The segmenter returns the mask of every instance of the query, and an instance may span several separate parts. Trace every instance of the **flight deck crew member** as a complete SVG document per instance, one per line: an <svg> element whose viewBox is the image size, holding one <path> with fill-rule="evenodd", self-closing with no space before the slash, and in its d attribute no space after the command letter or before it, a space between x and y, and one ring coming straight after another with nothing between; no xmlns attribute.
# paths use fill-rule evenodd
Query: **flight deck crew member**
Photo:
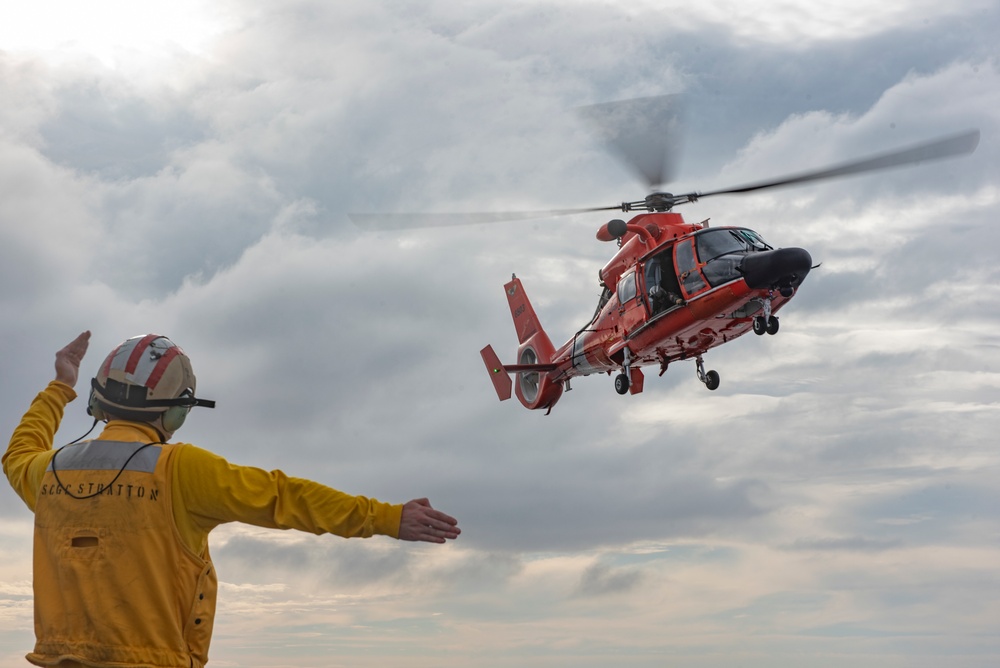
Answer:
<svg viewBox="0 0 1000 668"><path fill-rule="evenodd" d="M208 550L208 533L222 523L237 521L269 528L286 528L351 537L386 535L403 540L443 543L460 535L456 519L432 508L426 498L395 505L360 496L353 496L311 481L228 463L225 459L187 443L166 444L193 406L211 406L215 403L195 397L195 378L187 355L166 337L151 335L129 338L108 355L91 384L88 413L107 424L98 438L53 451L53 441L67 403L74 399L80 363L89 345L89 330L56 353L55 379L37 396L14 432L1 463L11 485L35 514L33 579L36 646L26 659L37 666L120 668L135 666L200 668L206 665L216 606L217 578Z"/></svg>

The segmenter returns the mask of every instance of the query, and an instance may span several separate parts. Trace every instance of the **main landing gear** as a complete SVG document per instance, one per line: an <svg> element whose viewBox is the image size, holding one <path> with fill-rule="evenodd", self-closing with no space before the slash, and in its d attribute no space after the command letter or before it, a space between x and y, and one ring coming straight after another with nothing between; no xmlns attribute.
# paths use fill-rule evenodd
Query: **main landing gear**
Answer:
<svg viewBox="0 0 1000 668"><path fill-rule="evenodd" d="M629 378L631 362L631 356L629 348L625 346L624 351L624 358L623 371L616 376L614 382L616 392L620 395L626 394L629 390L630 386L630 382Z"/></svg>
<svg viewBox="0 0 1000 668"><path fill-rule="evenodd" d="M696 357L696 370L698 379L710 390L715 391L720 385L720 376L718 372L714 370L705 370L703 359L701 355ZM622 365L623 371L616 376L614 382L616 392L621 395L628 393L631 385L630 380L631 355L629 350L625 347L624 352L624 364ZM667 369L667 360L661 361L661 369L660 376Z"/></svg>
<svg viewBox="0 0 1000 668"><path fill-rule="evenodd" d="M700 381L704 383L708 390L714 391L719 387L721 379L717 371L713 370L705 371L702 355L696 358L697 372L697 376Z"/></svg>

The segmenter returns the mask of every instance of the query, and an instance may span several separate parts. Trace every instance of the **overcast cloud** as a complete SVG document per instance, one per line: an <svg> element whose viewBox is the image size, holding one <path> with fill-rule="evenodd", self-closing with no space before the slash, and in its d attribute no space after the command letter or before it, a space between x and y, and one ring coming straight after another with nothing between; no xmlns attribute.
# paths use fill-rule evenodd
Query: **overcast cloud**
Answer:
<svg viewBox="0 0 1000 668"><path fill-rule="evenodd" d="M53 353L85 328L94 332L84 378L122 338L151 331L167 334L193 358L200 396L218 400L218 409L193 413L178 436L229 458L396 503L423 496L461 520L462 538L445 547L340 539L228 526L214 533L212 547L222 584L212 666L785 666L988 666L1000 661L1000 454L1000 309L1000 173L1000 10L992 1L871 3L739 2L688 3L559 1L450 3L203 2L70 4L42 1L0 8L0 320L0 422L8 434L52 373ZM647 376L643 394L622 397L604 376L577 380L549 417L497 399L477 352L488 343L509 360L517 347L502 286L516 272L557 346L589 319L599 294L596 275L615 249L594 239L602 214L458 227L380 230L355 226L347 213L509 211L609 206L647 193L573 111L583 105L666 94L683 94L687 129L672 191L710 190L836 163L976 127L983 135L973 156L741 197L714 197L679 210L688 220L753 227L775 246L805 248L820 263L787 308L777 337L744 337L707 355L723 385L708 393L687 362ZM17 666L32 645L30 513L8 488L0 489L0 664ZM74 440L91 424L80 400L69 407L58 441Z"/></svg>

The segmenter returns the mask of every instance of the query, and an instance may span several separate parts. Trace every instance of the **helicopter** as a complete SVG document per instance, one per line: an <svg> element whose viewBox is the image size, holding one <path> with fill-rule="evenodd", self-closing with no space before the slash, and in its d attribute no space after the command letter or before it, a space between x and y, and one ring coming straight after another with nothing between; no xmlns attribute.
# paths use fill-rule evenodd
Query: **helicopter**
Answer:
<svg viewBox="0 0 1000 668"><path fill-rule="evenodd" d="M722 379L716 370L705 370L704 353L751 332L760 336L779 333L778 312L792 299L814 266L809 252L801 248L779 248L769 245L759 233L746 227L711 227L708 220L690 224L673 207L717 195L741 194L870 172L972 153L979 144L980 132L972 130L841 164L734 187L674 194L657 189L672 179L681 132L679 96L671 95L604 103L578 109L615 153L645 181L651 192L642 199L605 207L548 211L466 214L433 214L422 219L422 226L479 223L609 211L637 214L627 220L615 218L598 227L597 240L617 243L617 251L597 274L601 293L592 319L557 349L543 328L519 278L515 274L504 286L519 345L514 363L503 363L490 344L479 351L501 402L515 394L526 409L551 411L575 378L602 373L614 376L614 387L619 395L642 393L644 384L643 366L657 365L661 377L674 362L694 360L697 378L710 390L717 390ZM394 214L350 214L354 221L368 227L398 228L402 219ZM408 213L406 226L418 218Z"/></svg>
<svg viewBox="0 0 1000 668"><path fill-rule="evenodd" d="M490 344L479 351L501 402L511 397L512 384L519 400L527 409L545 409L547 415L576 377L602 373L613 375L617 394L639 394L644 386L643 366L657 365L661 377L674 362L694 359L697 378L710 390L717 390L721 381L719 372L705 369L704 356L708 350L734 340L751 331L758 336L778 334L780 324L776 313L793 298L813 267L811 255L803 248L774 248L760 234L746 227L711 227L708 222L690 223L672 208L715 195L740 194L868 172L970 153L978 146L980 131L972 130L895 151L819 169L735 187L677 195L656 190L643 199L609 207L577 210L581 212L615 210L639 213L629 220L613 219L597 229L597 240L617 243L618 251L598 273L601 294L592 319L556 350L515 274L504 286L519 345L516 363L503 364ZM589 108L605 116L599 122L613 134L609 142L651 185L665 180L666 168L654 159L662 147L646 141L653 128L634 125L635 118L651 118L650 113L634 114L637 105L661 104L662 99L649 98L628 102L625 114L622 103L607 103ZM608 122L609 114L617 117L617 128Z"/></svg>

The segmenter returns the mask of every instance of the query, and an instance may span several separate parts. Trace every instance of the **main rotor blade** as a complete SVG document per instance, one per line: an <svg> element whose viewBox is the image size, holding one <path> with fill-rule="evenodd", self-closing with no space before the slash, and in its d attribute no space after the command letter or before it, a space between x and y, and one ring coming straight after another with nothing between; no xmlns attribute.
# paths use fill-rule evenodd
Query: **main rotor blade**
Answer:
<svg viewBox="0 0 1000 668"><path fill-rule="evenodd" d="M606 207L534 211L504 212L390 213L347 213L348 217L359 227L374 230L400 230L433 227L448 227L492 223L511 222L602 211L621 211L621 205Z"/></svg>
<svg viewBox="0 0 1000 668"><path fill-rule="evenodd" d="M651 189L670 182L674 177L682 146L682 136L683 106L680 94L633 99L592 105L577 109L578 114L594 128L599 136L623 161L625 165L637 173Z"/></svg>
<svg viewBox="0 0 1000 668"><path fill-rule="evenodd" d="M977 129L951 136L863 159L813 171L809 171L772 180L695 194L696 199L713 195L745 193L768 188L791 185L885 169L972 153L978 145L981 132Z"/></svg>

